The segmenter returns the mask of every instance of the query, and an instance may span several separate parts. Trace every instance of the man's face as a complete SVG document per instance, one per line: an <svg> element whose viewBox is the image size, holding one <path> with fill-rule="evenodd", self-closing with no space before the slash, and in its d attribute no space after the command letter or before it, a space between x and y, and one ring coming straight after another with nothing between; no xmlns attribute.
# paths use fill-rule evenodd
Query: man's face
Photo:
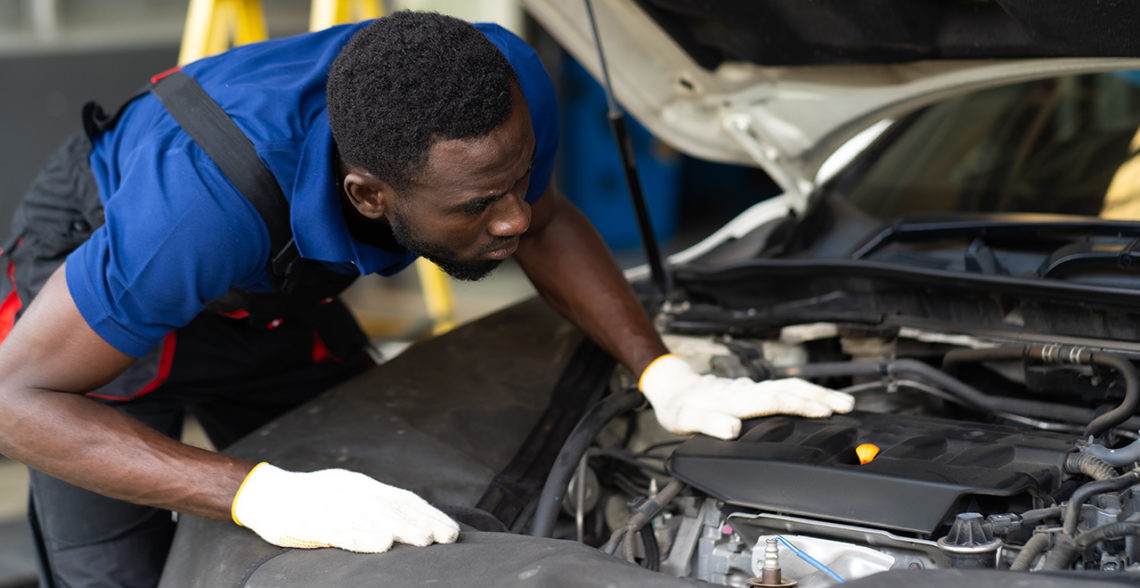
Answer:
<svg viewBox="0 0 1140 588"><path fill-rule="evenodd" d="M427 167L415 185L396 194L385 215L397 242L406 248L434 262L450 275L461 280L478 280L486 275L517 249L521 236L529 228L531 211L524 199L529 185L536 146L525 99L516 85L512 91L513 110L508 120L485 137L475 139L438 141L430 150Z"/></svg>

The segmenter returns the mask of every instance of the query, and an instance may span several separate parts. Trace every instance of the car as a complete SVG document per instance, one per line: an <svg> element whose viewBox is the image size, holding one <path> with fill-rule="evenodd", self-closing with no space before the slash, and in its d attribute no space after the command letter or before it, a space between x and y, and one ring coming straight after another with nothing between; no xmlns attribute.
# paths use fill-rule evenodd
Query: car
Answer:
<svg viewBox="0 0 1140 588"><path fill-rule="evenodd" d="M418 493L454 516L465 528L456 544L416 548L399 545L384 554L280 549L229 523L182 516L162 586L360 586L364 585L569 586L816 586L1133 586L1140 578L1140 374L1140 181L1140 8L1128 3L1075 4L1063 1L871 2L616 0L587 3L525 0L531 15L598 79L611 79L613 97L657 137L694 158L761 167L783 188L663 265L669 280L642 269L629 272L672 350L705 373L756 379L802 377L855 395L855 411L818 420L775 415L747 420L737 440L675 435L660 429L630 375L539 300L529 300L419 345L276 421L227 449L232 455L300 471L343 466Z"/></svg>

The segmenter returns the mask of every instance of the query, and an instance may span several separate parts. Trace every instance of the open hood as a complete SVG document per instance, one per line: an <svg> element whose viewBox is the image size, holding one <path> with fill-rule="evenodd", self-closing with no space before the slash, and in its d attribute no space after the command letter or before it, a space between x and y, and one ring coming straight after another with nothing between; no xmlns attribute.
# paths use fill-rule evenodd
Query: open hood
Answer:
<svg viewBox="0 0 1140 588"><path fill-rule="evenodd" d="M1140 68L1140 5L1125 2L1090 5L1059 0L942 1L878 0L867 2L784 0L603 0L593 4L616 100L658 137L684 153L713 161L760 166L785 189L792 207L800 210L821 181L824 162L863 131L869 140L890 121L921 106L979 88L1060 75ZM599 80L602 72L583 0L523 0L527 10Z"/></svg>

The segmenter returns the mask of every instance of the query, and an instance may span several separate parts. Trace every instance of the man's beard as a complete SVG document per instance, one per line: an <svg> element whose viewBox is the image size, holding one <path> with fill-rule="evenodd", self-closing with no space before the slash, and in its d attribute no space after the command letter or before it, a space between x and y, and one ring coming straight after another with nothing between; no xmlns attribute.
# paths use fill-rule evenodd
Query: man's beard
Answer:
<svg viewBox="0 0 1140 588"><path fill-rule="evenodd" d="M451 252L442 247L428 243L419 239L416 232L398 210L393 210L392 218L390 224L393 237L396 243L408 250L433 262L453 278L466 281L477 281L485 277L500 264L502 260L484 260L465 262L457 260L453 257Z"/></svg>

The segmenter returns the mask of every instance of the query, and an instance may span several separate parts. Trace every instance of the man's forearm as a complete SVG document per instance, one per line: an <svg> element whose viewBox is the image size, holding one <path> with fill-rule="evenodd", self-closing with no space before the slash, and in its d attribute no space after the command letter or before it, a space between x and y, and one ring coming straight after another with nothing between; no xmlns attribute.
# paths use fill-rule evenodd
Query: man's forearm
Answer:
<svg viewBox="0 0 1140 588"><path fill-rule="evenodd" d="M228 518L230 502L252 464L186 445L166 437L129 416L81 395L112 380L134 361L99 338L84 321L69 294L62 267L55 272L0 347L0 452L29 466L73 484L118 499L221 519Z"/></svg>
<svg viewBox="0 0 1140 588"><path fill-rule="evenodd" d="M526 236L516 258L541 295L557 310L585 331L598 343L635 374L640 374L654 359L667 352L663 343L600 236L581 212L565 199L558 197L550 221L536 234Z"/></svg>
<svg viewBox="0 0 1140 588"><path fill-rule="evenodd" d="M539 290L555 307L581 327L639 377L639 388L652 405L658 420L664 428L678 434L701 433L725 439L736 438L744 425L741 419L773 414L792 414L809 417L824 417L833 413L850 411L855 403L852 397L795 378L744 384L739 380L701 376L684 359L669 357L653 362L667 351L596 232L576 208L556 197L536 211L536 229L526 247L520 246L518 260Z"/></svg>
<svg viewBox="0 0 1140 588"><path fill-rule="evenodd" d="M94 492L133 503L159 507L216 519L229 519L232 499L245 476L254 464L183 444L168 438L124 413L75 394L25 390L0 394L5 407L0 413L0 452L38 470Z"/></svg>

